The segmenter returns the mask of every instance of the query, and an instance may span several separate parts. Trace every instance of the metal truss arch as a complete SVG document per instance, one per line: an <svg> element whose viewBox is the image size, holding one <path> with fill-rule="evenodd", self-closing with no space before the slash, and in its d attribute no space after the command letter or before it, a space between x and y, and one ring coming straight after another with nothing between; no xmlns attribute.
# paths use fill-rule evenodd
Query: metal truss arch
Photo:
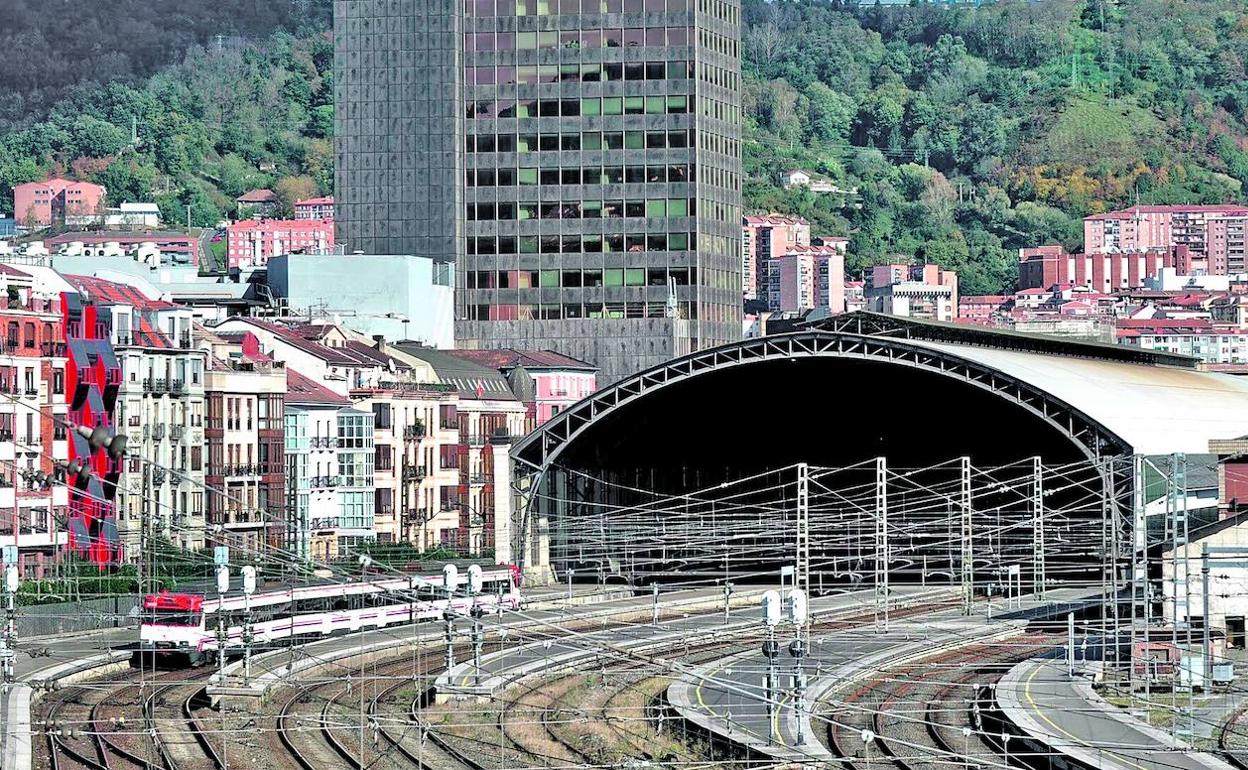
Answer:
<svg viewBox="0 0 1248 770"><path fill-rule="evenodd" d="M935 349L901 337L877 335L865 330L811 330L745 340L693 353L635 375L599 391L571 407L516 443L511 453L514 459L542 474L590 425L661 389L728 368L775 361L826 358L863 360L930 371L971 385L1026 410L1061 432L1092 460L1132 453L1129 443L1079 409L1029 383L945 349Z"/></svg>

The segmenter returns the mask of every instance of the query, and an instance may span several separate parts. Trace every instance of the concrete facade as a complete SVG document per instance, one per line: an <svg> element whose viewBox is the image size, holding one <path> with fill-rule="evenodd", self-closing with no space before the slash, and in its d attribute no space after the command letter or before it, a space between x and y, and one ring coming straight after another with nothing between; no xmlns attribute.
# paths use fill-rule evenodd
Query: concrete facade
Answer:
<svg viewBox="0 0 1248 770"><path fill-rule="evenodd" d="M284 300L291 311L302 312L313 310L365 336L381 335L392 340L414 339L442 349L454 344L453 313L453 265L411 255L280 255L270 260L268 270L269 284L275 296Z"/></svg>

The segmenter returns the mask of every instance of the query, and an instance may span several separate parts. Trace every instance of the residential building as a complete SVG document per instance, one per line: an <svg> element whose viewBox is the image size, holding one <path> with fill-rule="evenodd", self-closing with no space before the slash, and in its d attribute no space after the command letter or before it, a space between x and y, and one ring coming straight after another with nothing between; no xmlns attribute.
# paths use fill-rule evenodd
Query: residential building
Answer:
<svg viewBox="0 0 1248 770"><path fill-rule="evenodd" d="M268 284L275 298L294 316L325 318L370 338L378 334L389 339L417 340L434 347L449 348L454 345L454 283L453 264L411 255L313 254L275 256L268 262Z"/></svg>
<svg viewBox="0 0 1248 770"><path fill-rule="evenodd" d="M826 245L811 245L795 249L771 258L767 263L766 279L767 283L766 296L769 308L773 312L794 311L804 309L824 308L833 313L842 313L845 309L845 238Z"/></svg>
<svg viewBox="0 0 1248 770"><path fill-rule="evenodd" d="M335 5L336 199L338 237L349 249L375 253L426 255L457 263L456 337L464 348L516 347L550 349L599 365L602 381L612 381L683 352L735 340L740 336L740 2L728 0L698 7L692 0L652 0L647 4L605 0L590 13L582 2L573 13L543 15L546 4L432 1L401 5L337 1ZM405 51L401 63L362 65L384 49Z"/></svg>
<svg viewBox="0 0 1248 770"><path fill-rule="evenodd" d="M294 201L294 219L301 220L322 221L335 219L334 199L331 195L327 197L318 197Z"/></svg>
<svg viewBox="0 0 1248 770"><path fill-rule="evenodd" d="M102 307L97 305L89 294L80 293L61 278L66 287L61 296L61 310L66 334L67 356L65 391L69 407L65 416L71 425L103 427L109 439L116 434L116 404L122 381L121 368L101 317ZM119 541L116 496L123 468L120 460L112 458L104 448L95 447L77 431L70 431L68 435L68 459L90 469L90 474L79 474L69 489L68 512L69 548L97 565L117 564L124 555Z"/></svg>
<svg viewBox="0 0 1248 770"><path fill-rule="evenodd" d="M596 366L552 351L528 351L507 349L473 351L457 350L445 351L450 355L498 370L507 380L512 392L527 408L534 427L542 424L573 404L591 395L597 388Z"/></svg>
<svg viewBox="0 0 1248 770"><path fill-rule="evenodd" d="M865 294L865 280L850 281L846 280L845 283L845 312L853 312L866 309L867 305Z"/></svg>
<svg viewBox="0 0 1248 770"><path fill-rule="evenodd" d="M282 220L270 219L260 220L248 219L229 225L226 234L228 267L232 268L265 266L270 258L280 255L307 252L323 252L334 246L334 225L332 220Z"/></svg>
<svg viewBox="0 0 1248 770"><path fill-rule="evenodd" d="M506 379L499 371L452 355L447 352L408 343L385 346L387 351L411 361L420 361L430 367L441 384L455 388L458 398L453 408L444 408L441 422L457 431L457 444L442 446L439 467L456 469L458 488L443 488L444 502L457 510L459 521L451 541L451 533L444 530L445 539L442 544L464 553L481 554L495 551L499 527L508 528L510 523L495 519L496 505L508 506L509 500L500 500L500 496L510 496L510 488L495 490L495 443L506 445L512 436L524 435L533 427L526 406L515 397Z"/></svg>
<svg viewBox="0 0 1248 770"><path fill-rule="evenodd" d="M57 177L38 182L19 184L14 187L14 216L19 225L32 229L66 223L67 218L96 215L102 210L107 193L106 188L93 183L68 180Z"/></svg>
<svg viewBox="0 0 1248 770"><path fill-rule="evenodd" d="M976 324L989 325L1006 315L1014 304L1012 295L974 295L959 297L957 320Z"/></svg>
<svg viewBox="0 0 1248 770"><path fill-rule="evenodd" d="M812 177L809 172L799 169L791 169L781 174L781 184L786 189L809 186Z"/></svg>
<svg viewBox="0 0 1248 770"><path fill-rule="evenodd" d="M320 562L335 559L361 544L376 539L374 512L374 418L371 412L355 409L350 398L340 395L292 369L286 368L287 389L284 401L287 501L293 526L286 539L300 558Z"/></svg>
<svg viewBox="0 0 1248 770"><path fill-rule="evenodd" d="M1084 251L1089 254L1098 253L1168 251L1184 245L1190 250L1193 269L1218 275L1245 271L1245 224L1248 220L1248 208L1238 204L1218 205L1191 205L1181 204L1136 206L1121 210L1086 217L1084 221Z"/></svg>
<svg viewBox="0 0 1248 770"><path fill-rule="evenodd" d="M240 218L253 217L265 218L274 216L277 212L279 201L275 192L266 188L251 190L239 196L235 200Z"/></svg>
<svg viewBox="0 0 1248 770"><path fill-rule="evenodd" d="M117 392L116 425L127 434L130 449L117 524L119 540L126 560L138 559L145 525L149 534L156 535L181 548L196 551L205 546L204 457L205 373L208 363L207 353L194 345L192 310L150 298L134 287L94 277L68 274L64 277L96 308L96 320L111 344L123 375Z"/></svg>
<svg viewBox="0 0 1248 770"><path fill-rule="evenodd" d="M769 260L789 252L807 247L811 244L809 223L805 219L777 214L744 217L742 231L742 286L744 299L766 299L766 285Z"/></svg>
<svg viewBox="0 0 1248 770"><path fill-rule="evenodd" d="M867 273L867 283L865 294L869 310L894 315L944 321L954 320L958 306L958 280L955 272L944 270L933 264L890 264L873 266Z"/></svg>
<svg viewBox="0 0 1248 770"><path fill-rule="evenodd" d="M69 493L66 484L39 485L29 478L35 472L53 474L53 462L69 460L67 426L68 412L65 329L60 294L40 286L30 274L8 265L0 266L0 326L6 332L0 343L0 543L17 545L22 569L33 576L68 544ZM85 539L80 529L74 543L81 546Z"/></svg>
<svg viewBox="0 0 1248 770"><path fill-rule="evenodd" d="M255 336L248 333L222 334L199 326L195 342L209 354L209 367L205 377L206 410L205 441L208 454L205 481L208 487L221 492L207 495L206 516L209 545L229 545L239 553L254 556L291 546L286 537L295 526L287 506L284 447L284 398L287 386L284 366L261 353Z"/></svg>
<svg viewBox="0 0 1248 770"><path fill-rule="evenodd" d="M375 533L379 542L408 542L423 552L445 545L457 547L459 541L460 513L460 462L457 403L459 394L454 386L437 382L430 370L426 369L427 381L380 381L352 389L351 397L357 409L371 413L374 426Z"/></svg>
<svg viewBox="0 0 1248 770"><path fill-rule="evenodd" d="M1120 252L1089 252L1082 254L1067 254L1060 244L1019 249L1019 274L1018 289L1049 289L1055 285L1068 284L1084 286L1094 290L1107 293L1115 291L1143 288L1165 268L1175 268L1181 273L1191 270L1191 252L1186 246L1161 250Z"/></svg>
<svg viewBox="0 0 1248 770"><path fill-rule="evenodd" d="M1207 319L1184 319L1155 318L1151 319L1118 319L1117 324L1117 339L1120 344L1133 345L1144 349L1175 353L1195 357L1208 364L1248 364L1248 330L1236 327L1216 326Z"/></svg>

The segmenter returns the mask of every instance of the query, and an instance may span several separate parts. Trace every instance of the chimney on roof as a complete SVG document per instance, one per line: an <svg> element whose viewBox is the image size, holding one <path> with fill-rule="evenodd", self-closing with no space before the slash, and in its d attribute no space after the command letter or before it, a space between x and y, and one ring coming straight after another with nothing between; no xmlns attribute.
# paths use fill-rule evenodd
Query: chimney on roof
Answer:
<svg viewBox="0 0 1248 770"><path fill-rule="evenodd" d="M374 347L379 351L384 352L386 349L386 340L384 334L373 334L372 338L374 342Z"/></svg>

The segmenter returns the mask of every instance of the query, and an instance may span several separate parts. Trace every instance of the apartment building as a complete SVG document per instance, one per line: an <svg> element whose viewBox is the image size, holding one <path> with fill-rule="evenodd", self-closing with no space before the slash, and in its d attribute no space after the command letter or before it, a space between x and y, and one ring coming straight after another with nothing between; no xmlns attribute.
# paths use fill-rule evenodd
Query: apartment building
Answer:
<svg viewBox="0 0 1248 770"><path fill-rule="evenodd" d="M334 246L334 225L332 220L280 220L272 219L256 220L248 219L229 225L226 234L228 267L233 268L266 266L271 257L300 252L323 252Z"/></svg>
<svg viewBox="0 0 1248 770"><path fill-rule="evenodd" d="M456 431L457 443L440 446L439 467L455 471L458 483L455 492L445 491L446 499L458 512L458 528L452 533L444 530L444 545L465 553L482 554L495 551L497 531L495 513L496 495L510 495L510 489L495 489L493 444L496 436L509 443L510 437L524 435L532 427L527 408L514 395L507 380L499 371L455 356L449 353L411 343L398 343L389 348L397 355L423 362L433 369L439 383L454 389L458 396L456 405L443 409L439 426Z"/></svg>
<svg viewBox="0 0 1248 770"><path fill-rule="evenodd" d="M48 227L54 224L65 224L67 218L96 215L102 210L107 193L106 187L87 182L73 181L57 177L38 182L25 183L14 186L14 216L18 224L30 228Z"/></svg>
<svg viewBox="0 0 1248 770"><path fill-rule="evenodd" d="M375 531L379 542L408 542L422 551L457 542L460 519L459 490L459 437L457 423L458 393L454 387L443 385L430 376L426 382L400 381L379 382L353 389L350 394L356 408L371 414L374 426Z"/></svg>
<svg viewBox="0 0 1248 770"><path fill-rule="evenodd" d="M31 472L52 473L54 460L68 460L66 369L68 358L59 293L40 287L29 273L0 264L0 330L5 334L0 340L0 530L0 543L17 545L22 566L36 574L67 544L68 490L64 484L46 486L30 483Z"/></svg>
<svg viewBox="0 0 1248 770"><path fill-rule="evenodd" d="M1245 225L1248 221L1248 208L1238 204L1216 205L1191 205L1182 204L1136 206L1121 210L1086 217L1084 221L1084 253L1097 253L1170 251L1183 246L1189 249L1194 270L1221 276L1245 271Z"/></svg>
<svg viewBox="0 0 1248 770"><path fill-rule="evenodd" d="M216 492L206 496L206 518L209 545L227 544L243 555L260 556L274 549L288 549L287 534L294 526L287 508L284 448L284 400L287 384L284 365L261 353L255 336L245 333L224 334L200 328L195 342L209 354L209 367L205 376L206 411L205 436L207 455L205 483Z"/></svg>
<svg viewBox="0 0 1248 770"><path fill-rule="evenodd" d="M347 553L353 548L376 539L374 512L374 422L372 413L354 408L351 399L340 395L292 369L286 368L287 388L284 402L287 502L293 526L286 538L300 558L323 562Z"/></svg>
<svg viewBox="0 0 1248 770"><path fill-rule="evenodd" d="M769 258L766 264L766 286L765 297L772 312L798 311L819 308L835 313L845 312L845 255L847 243L846 239L836 239L825 245L806 245Z"/></svg>
<svg viewBox="0 0 1248 770"><path fill-rule="evenodd" d="M767 299L769 267L770 260L787 253L804 249L811 243L809 222L802 218L776 214L744 217L742 229L742 291L744 299Z"/></svg>

